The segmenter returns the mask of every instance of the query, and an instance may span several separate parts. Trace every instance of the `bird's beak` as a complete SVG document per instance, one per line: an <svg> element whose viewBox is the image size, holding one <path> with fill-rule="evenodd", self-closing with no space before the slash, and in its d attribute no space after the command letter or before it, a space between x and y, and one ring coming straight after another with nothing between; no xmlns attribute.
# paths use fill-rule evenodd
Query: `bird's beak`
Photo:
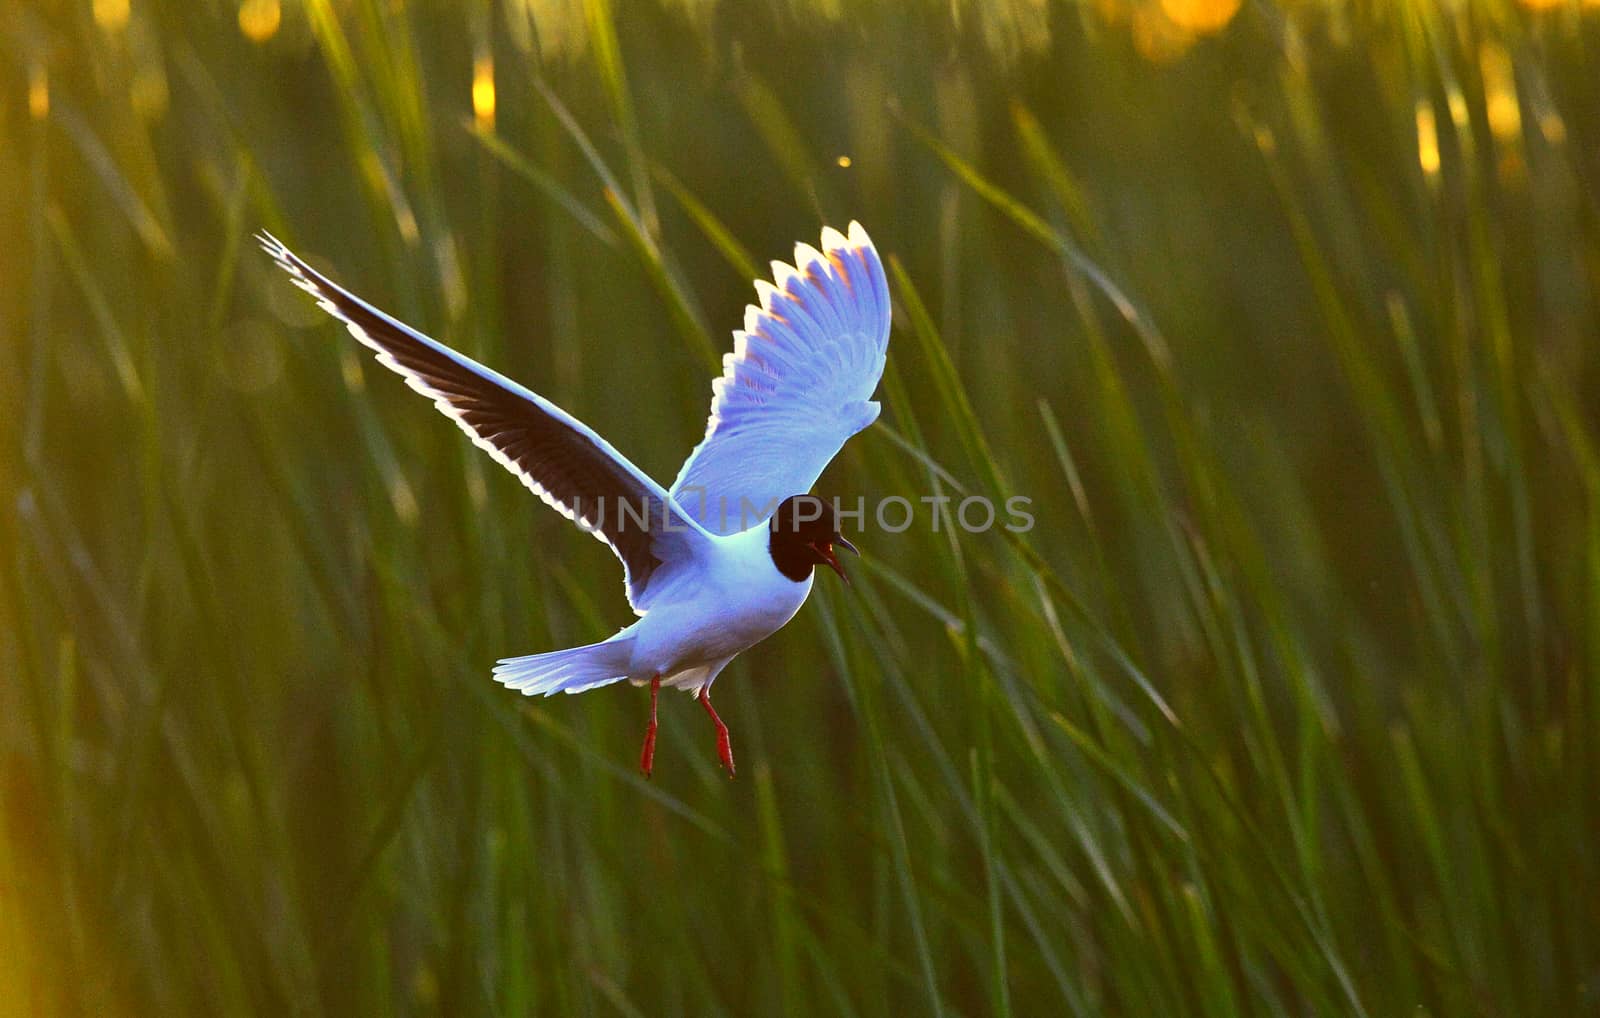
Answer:
<svg viewBox="0 0 1600 1018"><path fill-rule="evenodd" d="M861 553L853 544L841 535L834 537L833 543L842 547L859 557Z"/></svg>
<svg viewBox="0 0 1600 1018"><path fill-rule="evenodd" d="M853 586L849 577L843 569L833 550L834 541L823 545L812 544L811 546L828 566L849 586ZM836 541L855 552L855 548L842 538L837 538Z"/></svg>

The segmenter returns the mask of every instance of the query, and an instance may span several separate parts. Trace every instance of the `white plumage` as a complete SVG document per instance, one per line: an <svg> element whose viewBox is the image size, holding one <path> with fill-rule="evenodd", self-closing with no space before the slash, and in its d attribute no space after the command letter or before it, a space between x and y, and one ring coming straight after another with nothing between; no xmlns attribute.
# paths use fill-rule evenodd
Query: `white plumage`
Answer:
<svg viewBox="0 0 1600 1018"><path fill-rule="evenodd" d="M767 522L784 500L805 495L848 438L876 420L880 407L870 399L884 368L890 325L890 300L881 261L862 227L852 222L847 234L824 228L821 249L797 244L794 266L773 262L773 283L756 282L760 305L749 307L722 376L714 381L708 430L667 492L578 419L532 391L398 321L326 278L269 234L260 237L263 248L362 343L548 504L604 541L623 563L628 600L640 618L611 638L588 646L502 660L493 670L497 680L526 694L575 693L623 680L682 688L696 694L718 725L723 763L733 770L725 728L710 705L708 689L729 660L784 625L801 607L812 587L811 561L840 570L831 545L846 542L837 534L781 549ZM654 697L642 766L649 772L655 731Z"/></svg>
<svg viewBox="0 0 1600 1018"><path fill-rule="evenodd" d="M869 399L883 373L890 328L890 299L882 265L863 227L852 221L847 236L827 227L822 232L823 251L799 243L795 250L796 266L773 262L774 283L755 282L761 306L747 306L744 328L735 332L735 352L724 357L724 375L713 382L713 401L705 438L684 463L671 489L683 508L713 533L729 533L757 523L743 507L765 508L768 516L783 498L808 491L846 440L875 420L881 407Z"/></svg>

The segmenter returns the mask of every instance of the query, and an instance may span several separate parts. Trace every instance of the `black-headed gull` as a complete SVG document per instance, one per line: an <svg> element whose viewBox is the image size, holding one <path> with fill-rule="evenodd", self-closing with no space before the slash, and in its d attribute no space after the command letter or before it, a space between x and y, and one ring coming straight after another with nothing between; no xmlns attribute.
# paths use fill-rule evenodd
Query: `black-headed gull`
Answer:
<svg viewBox="0 0 1600 1018"><path fill-rule="evenodd" d="M267 233L258 237L264 249L387 367L398 373L540 498L606 543L623 563L627 598L639 619L607 640L581 647L501 660L493 671L498 682L527 694L576 693L625 680L651 688L651 710L640 762L646 776L653 770L657 693L663 684L693 693L716 725L720 760L732 777L734 765L727 729L710 703L709 688L731 659L782 627L797 612L811 591L814 565L825 564L848 581L833 548L856 550L840 533L836 509L807 492L847 439L877 419L881 406L870 399L883 372L892 316L883 266L865 230L852 221L846 235L825 227L821 250L797 244L794 266L773 262L774 282L756 281L760 306L750 306L714 390L706 436L685 462L669 493L592 430L546 399L391 317L329 280Z"/></svg>

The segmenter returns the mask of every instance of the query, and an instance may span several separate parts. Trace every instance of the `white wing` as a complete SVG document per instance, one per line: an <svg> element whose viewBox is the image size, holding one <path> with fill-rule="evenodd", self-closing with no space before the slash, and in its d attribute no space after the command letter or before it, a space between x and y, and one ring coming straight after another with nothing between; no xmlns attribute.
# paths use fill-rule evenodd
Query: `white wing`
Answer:
<svg viewBox="0 0 1600 1018"><path fill-rule="evenodd" d="M869 400L883 372L891 322L889 291L881 262L864 228L852 221L847 236L827 227L822 231L822 252L803 244L796 246L795 267L774 261L774 285L756 281L761 307L747 307L744 330L735 331L735 352L724 357L725 373L716 380L706 436L682 467L671 491L678 503L712 533L735 533L764 520L784 498L807 492L847 439L877 419L881 406Z"/></svg>
<svg viewBox="0 0 1600 1018"><path fill-rule="evenodd" d="M257 237L264 249L328 312L344 322L352 336L375 352L379 362L402 376L410 387L428 397L482 449L519 478L534 494L607 544L623 563L629 601L639 615L648 607L647 587L652 573L665 562L689 556L709 537L658 485L588 427L546 399L402 323L328 280L276 239L264 233Z"/></svg>

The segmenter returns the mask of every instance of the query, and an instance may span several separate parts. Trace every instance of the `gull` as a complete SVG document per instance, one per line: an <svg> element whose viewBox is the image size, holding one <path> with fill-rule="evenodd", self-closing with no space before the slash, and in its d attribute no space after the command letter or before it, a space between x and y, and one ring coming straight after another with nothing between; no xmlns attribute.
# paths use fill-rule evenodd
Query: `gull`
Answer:
<svg viewBox="0 0 1600 1018"><path fill-rule="evenodd" d="M333 282L268 233L257 234L262 248L386 367L397 373L542 500L606 544L623 564L626 597L638 619L606 640L579 647L499 660L493 678L527 695L582 692L623 681L650 688L650 712L639 763L646 777L653 772L659 688L679 688L693 695L717 727L719 761L732 778L735 769L728 729L711 704L710 687L732 659L783 627L798 611L812 590L814 566L825 565L849 583L834 548L860 553L840 532L838 507L808 492L846 441L878 418L881 405L870 399L884 371L891 321L890 298L881 260L863 227L851 221L846 233L824 227L820 249L798 243L792 265L774 260L772 282L755 281L759 304L750 306L714 388L706 435L682 466L670 490L663 488L590 428L544 397L410 327Z"/></svg>

